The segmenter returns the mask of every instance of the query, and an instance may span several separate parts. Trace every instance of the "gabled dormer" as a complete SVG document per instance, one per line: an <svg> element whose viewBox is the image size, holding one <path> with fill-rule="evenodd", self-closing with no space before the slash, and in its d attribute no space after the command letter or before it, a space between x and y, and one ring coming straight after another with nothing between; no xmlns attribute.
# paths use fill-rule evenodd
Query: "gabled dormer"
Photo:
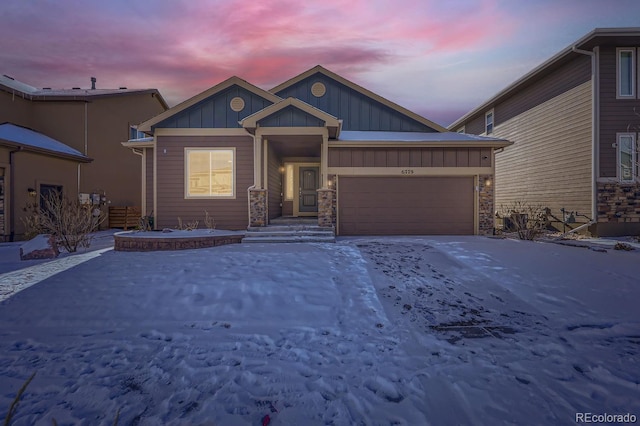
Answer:
<svg viewBox="0 0 640 426"><path fill-rule="evenodd" d="M245 118L281 100L281 98L275 95L234 76L191 98L146 122L138 126L138 130L150 134L157 128L241 128L239 122Z"/></svg>

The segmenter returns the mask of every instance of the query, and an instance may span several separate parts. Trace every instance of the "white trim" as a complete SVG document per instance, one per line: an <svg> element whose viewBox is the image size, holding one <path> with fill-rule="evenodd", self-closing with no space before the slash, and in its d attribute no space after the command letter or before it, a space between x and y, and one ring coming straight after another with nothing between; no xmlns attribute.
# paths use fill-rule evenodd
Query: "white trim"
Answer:
<svg viewBox="0 0 640 426"><path fill-rule="evenodd" d="M636 61L636 49L634 48L624 47L626 48L616 48L616 99L632 99L636 98L636 70L637 66ZM622 52L631 52L631 68L630 72L631 94L621 94L621 85L622 81L621 76L621 70L622 72L620 61Z"/></svg>
<svg viewBox="0 0 640 426"><path fill-rule="evenodd" d="M184 199L236 199L236 147L184 147ZM204 151L210 153L214 151L231 151L232 155L231 186L231 195L203 195L201 196L189 194L189 153L193 151Z"/></svg>
<svg viewBox="0 0 640 426"><path fill-rule="evenodd" d="M464 125L460 127L459 127L456 132L459 133L466 133L466 126Z"/></svg>
<svg viewBox="0 0 640 426"><path fill-rule="evenodd" d="M328 174L344 176L397 176L401 177L422 176L462 176L485 175L493 175L493 167L328 167Z"/></svg>
<svg viewBox="0 0 640 426"><path fill-rule="evenodd" d="M485 112L484 125L484 134L488 136L489 135L494 133L495 129L495 115L494 110L493 108ZM491 131L488 130L488 124L487 120L490 115L491 117Z"/></svg>

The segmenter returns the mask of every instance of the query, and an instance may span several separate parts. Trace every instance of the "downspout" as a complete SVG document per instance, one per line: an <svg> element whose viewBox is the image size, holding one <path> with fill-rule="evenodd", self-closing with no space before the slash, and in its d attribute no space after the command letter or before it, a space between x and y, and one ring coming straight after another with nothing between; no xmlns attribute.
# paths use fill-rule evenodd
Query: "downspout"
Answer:
<svg viewBox="0 0 640 426"><path fill-rule="evenodd" d="M88 157L88 102L85 101L84 108L84 155ZM80 192L81 178L81 165L79 162L77 173L77 189L78 193Z"/></svg>
<svg viewBox="0 0 640 426"><path fill-rule="evenodd" d="M22 146L17 149L13 150L9 152L10 181L9 196L9 201L10 211L9 209L10 221L9 228L10 242L13 242L15 237L15 211L16 213L15 204L15 168L13 163L14 155L17 152L22 151Z"/></svg>
<svg viewBox="0 0 640 426"><path fill-rule="evenodd" d="M592 195L591 218L593 223L597 223L597 188L598 166L599 158L598 160L599 124L598 116L599 114L599 83L597 63L597 55L595 51L590 51L579 49L574 45L571 50L575 53L591 56L592 103L592 171Z"/></svg>

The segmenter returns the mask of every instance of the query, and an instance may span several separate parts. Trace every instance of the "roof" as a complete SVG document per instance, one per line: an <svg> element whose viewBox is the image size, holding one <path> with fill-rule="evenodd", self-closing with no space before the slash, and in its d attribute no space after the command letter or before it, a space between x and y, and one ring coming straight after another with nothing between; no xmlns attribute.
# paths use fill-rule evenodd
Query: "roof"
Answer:
<svg viewBox="0 0 640 426"><path fill-rule="evenodd" d="M151 133L153 126L182 111L208 98L213 95L226 89L234 85L237 85L253 93L274 103L279 102L281 98L254 85L236 76L234 76L192 97L152 118L138 125L138 130L147 133Z"/></svg>
<svg viewBox="0 0 640 426"><path fill-rule="evenodd" d="M296 98L289 97L289 98L281 100L255 113L244 118L240 123L244 128L254 133L259 121L289 106L293 106L325 122L326 127L330 128L329 137L336 137L339 135L341 126L341 120Z"/></svg>
<svg viewBox="0 0 640 426"><path fill-rule="evenodd" d="M449 129L455 129L477 115L484 112L511 95L534 80L543 76L552 71L559 66L567 62L576 55L581 55L576 50L585 50L589 51L601 44L605 43L613 38L629 37L631 44L637 45L640 44L640 27L628 27L626 28L597 28L570 45L502 90L479 106L475 108L451 124L449 125Z"/></svg>
<svg viewBox="0 0 640 426"><path fill-rule="evenodd" d="M125 88L113 89L81 89L83 88L64 89L36 88L6 75L0 76L0 89L12 93L17 94L26 99L35 101L60 100L83 100L87 101L94 98L118 96L137 94L153 94L166 109L168 108L167 103L157 89L129 89Z"/></svg>
<svg viewBox="0 0 640 426"><path fill-rule="evenodd" d="M370 144L374 144L378 143L383 144L389 142L414 144L440 144L445 143L449 146L467 146L490 147L505 147L513 143L505 139L454 132L390 132L368 131L342 131L339 136L338 144L343 145L341 142L358 142Z"/></svg>
<svg viewBox="0 0 640 426"><path fill-rule="evenodd" d="M399 112L404 115L409 117L439 132L446 132L447 129L438 124L419 115L381 96L362 87L319 65L318 65L294 77L271 89L270 92L275 93L279 92L317 73L320 73L356 91L365 96L373 99Z"/></svg>
<svg viewBox="0 0 640 426"><path fill-rule="evenodd" d="M0 125L0 145L17 148L17 149L32 152L75 160L81 162L90 162L93 160L73 148L57 140L36 131L10 123L4 123Z"/></svg>

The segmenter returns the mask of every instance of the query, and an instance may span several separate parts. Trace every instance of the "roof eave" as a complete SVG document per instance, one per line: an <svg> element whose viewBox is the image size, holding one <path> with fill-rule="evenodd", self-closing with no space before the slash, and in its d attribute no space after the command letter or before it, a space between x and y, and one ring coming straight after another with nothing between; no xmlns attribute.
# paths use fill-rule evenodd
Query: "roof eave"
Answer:
<svg viewBox="0 0 640 426"><path fill-rule="evenodd" d="M0 145L12 148L18 148L20 152L27 152L49 156L59 158L85 163L89 163L93 161L93 158L82 155L77 155L44 149L22 144L8 141L4 140L0 140Z"/></svg>

